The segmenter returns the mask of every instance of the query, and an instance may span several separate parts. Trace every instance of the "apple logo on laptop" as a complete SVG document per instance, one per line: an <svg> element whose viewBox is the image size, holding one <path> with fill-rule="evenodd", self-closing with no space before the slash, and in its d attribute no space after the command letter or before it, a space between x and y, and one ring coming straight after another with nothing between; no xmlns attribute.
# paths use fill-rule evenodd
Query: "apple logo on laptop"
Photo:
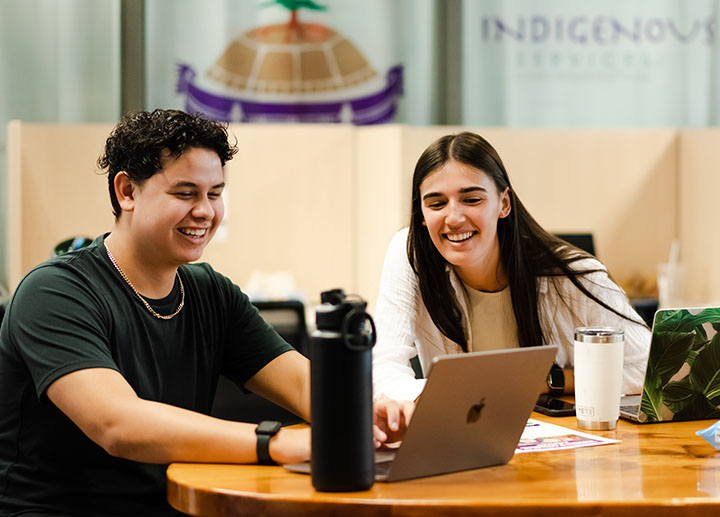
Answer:
<svg viewBox="0 0 720 517"><path fill-rule="evenodd" d="M485 406L485 396L476 403L471 406L467 413L467 423L473 423L478 421L481 415L482 410Z"/></svg>

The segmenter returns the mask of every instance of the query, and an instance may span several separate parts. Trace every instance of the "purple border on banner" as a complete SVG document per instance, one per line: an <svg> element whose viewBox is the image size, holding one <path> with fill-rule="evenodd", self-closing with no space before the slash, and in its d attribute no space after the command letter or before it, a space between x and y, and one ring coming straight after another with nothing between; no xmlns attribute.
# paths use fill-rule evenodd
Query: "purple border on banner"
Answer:
<svg viewBox="0 0 720 517"><path fill-rule="evenodd" d="M396 112L396 100L403 92L403 65L397 65L389 69L386 75L386 87L374 94L358 98L326 103L261 103L249 101L239 97L230 97L213 94L202 89L194 84L196 73L190 66L180 63L178 70L177 93L185 95L185 110L192 113L199 112L218 120L230 122L314 122L337 123L341 121L341 112L345 104L352 112L352 123L358 125L378 124L392 120Z"/></svg>

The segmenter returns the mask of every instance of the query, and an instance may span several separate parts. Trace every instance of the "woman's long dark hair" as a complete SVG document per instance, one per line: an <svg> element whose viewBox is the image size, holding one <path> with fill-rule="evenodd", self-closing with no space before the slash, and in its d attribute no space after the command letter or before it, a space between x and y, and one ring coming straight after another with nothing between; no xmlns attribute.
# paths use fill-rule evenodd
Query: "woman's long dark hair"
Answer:
<svg viewBox="0 0 720 517"><path fill-rule="evenodd" d="M464 351L469 350L462 322L462 314L446 270L447 262L435 247L423 222L420 186L427 176L452 160L468 165L485 173L492 179L499 193L508 190L511 208L509 215L498 220L497 232L500 249L500 259L509 281L513 309L518 328L519 346L533 346L545 344L538 309L538 278L544 276L566 276L583 293L596 303L631 322L643 325L614 309L591 293L578 278L603 269L574 270L569 264L591 256L545 231L528 212L514 192L502 161L496 151L485 139L473 133L465 132L442 137L429 146L419 158L413 174L411 217L407 250L409 261L418 278L422 299L434 323L444 335L461 346Z"/></svg>

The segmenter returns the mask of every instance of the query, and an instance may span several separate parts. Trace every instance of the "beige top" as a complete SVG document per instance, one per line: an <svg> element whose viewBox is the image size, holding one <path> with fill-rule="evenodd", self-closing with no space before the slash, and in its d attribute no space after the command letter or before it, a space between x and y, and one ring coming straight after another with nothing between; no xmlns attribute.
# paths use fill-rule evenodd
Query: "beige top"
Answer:
<svg viewBox="0 0 720 517"><path fill-rule="evenodd" d="M486 292L466 287L470 311L470 319L472 340L469 344L470 351L494 350L498 349L519 347L519 342L517 334L517 325L512 306L511 295L509 287L496 292Z"/></svg>

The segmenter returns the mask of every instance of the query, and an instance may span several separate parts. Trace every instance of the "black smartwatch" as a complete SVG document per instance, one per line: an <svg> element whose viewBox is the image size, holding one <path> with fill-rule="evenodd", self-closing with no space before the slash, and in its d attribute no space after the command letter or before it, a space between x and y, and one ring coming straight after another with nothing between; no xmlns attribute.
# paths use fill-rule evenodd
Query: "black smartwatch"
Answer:
<svg viewBox="0 0 720 517"><path fill-rule="evenodd" d="M562 368L556 364L553 364L548 374L547 379L547 384L550 396L560 396L564 393L565 383L565 377L564 372Z"/></svg>
<svg viewBox="0 0 720 517"><path fill-rule="evenodd" d="M282 426L281 422L275 421L261 421L257 426L255 430L257 437L256 448L258 463L262 465L275 465L276 463L272 459L269 453L269 440L278 433Z"/></svg>

